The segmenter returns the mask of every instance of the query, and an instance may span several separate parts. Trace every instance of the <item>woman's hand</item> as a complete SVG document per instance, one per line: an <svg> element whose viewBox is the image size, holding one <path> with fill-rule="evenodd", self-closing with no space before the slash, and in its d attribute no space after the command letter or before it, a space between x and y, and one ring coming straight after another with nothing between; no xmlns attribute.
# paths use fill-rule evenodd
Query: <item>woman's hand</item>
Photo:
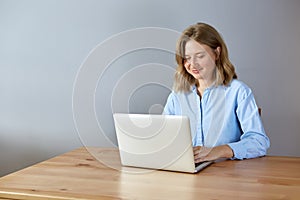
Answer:
<svg viewBox="0 0 300 200"><path fill-rule="evenodd" d="M232 158L234 154L233 153L232 149L227 145L222 145L220 146L213 147L211 148L202 146L198 146L194 147L193 146L195 163L197 163L205 161L215 160L221 158Z"/></svg>

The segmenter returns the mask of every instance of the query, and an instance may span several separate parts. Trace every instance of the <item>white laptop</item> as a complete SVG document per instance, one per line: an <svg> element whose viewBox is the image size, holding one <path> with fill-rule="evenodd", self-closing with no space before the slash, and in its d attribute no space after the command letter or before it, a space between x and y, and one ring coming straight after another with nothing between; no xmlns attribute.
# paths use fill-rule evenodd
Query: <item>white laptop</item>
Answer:
<svg viewBox="0 0 300 200"><path fill-rule="evenodd" d="M152 169L166 170L183 172L194 173L198 172L212 163L213 161L205 162L195 165L193 152L192 139L190 129L190 123L188 117L183 116L163 115L137 114L129 114L115 113L113 115L117 139L119 147L121 161L122 165L127 166Z"/></svg>

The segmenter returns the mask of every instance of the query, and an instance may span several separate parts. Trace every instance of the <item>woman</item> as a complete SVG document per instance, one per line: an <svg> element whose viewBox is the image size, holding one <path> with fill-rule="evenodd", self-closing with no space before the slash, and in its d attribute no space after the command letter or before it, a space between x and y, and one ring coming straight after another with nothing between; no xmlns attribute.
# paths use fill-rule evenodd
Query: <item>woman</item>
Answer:
<svg viewBox="0 0 300 200"><path fill-rule="evenodd" d="M187 28L182 34L178 41L176 49L176 59L178 66L176 71L173 91L169 96L164 109L164 114L175 115L185 115L189 117L190 121L194 150L194 155L196 163L208 160L215 160L221 158L239 159L252 158L266 155L266 152L270 145L269 139L266 135L252 91L247 85L237 79L234 67L228 57L227 47L219 33L210 25L203 23L198 23Z"/></svg>

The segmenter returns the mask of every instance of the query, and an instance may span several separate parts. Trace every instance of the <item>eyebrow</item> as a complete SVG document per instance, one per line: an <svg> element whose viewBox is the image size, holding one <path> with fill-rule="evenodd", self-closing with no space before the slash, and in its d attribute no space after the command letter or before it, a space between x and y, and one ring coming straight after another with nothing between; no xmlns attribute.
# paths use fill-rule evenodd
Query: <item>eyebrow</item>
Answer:
<svg viewBox="0 0 300 200"><path fill-rule="evenodd" d="M200 52L196 52L195 55L199 54L203 54L207 52L206 51L202 51ZM185 54L185 58L186 57L190 55Z"/></svg>

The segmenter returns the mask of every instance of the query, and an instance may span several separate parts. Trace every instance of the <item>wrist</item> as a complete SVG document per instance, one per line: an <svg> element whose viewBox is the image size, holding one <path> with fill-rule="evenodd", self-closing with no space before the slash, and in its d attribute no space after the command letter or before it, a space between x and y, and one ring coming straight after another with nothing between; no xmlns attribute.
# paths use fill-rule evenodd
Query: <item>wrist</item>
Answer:
<svg viewBox="0 0 300 200"><path fill-rule="evenodd" d="M221 149L221 156L219 157L226 158L232 158L234 155L233 151L230 147L229 145L222 145L218 147L222 148Z"/></svg>

